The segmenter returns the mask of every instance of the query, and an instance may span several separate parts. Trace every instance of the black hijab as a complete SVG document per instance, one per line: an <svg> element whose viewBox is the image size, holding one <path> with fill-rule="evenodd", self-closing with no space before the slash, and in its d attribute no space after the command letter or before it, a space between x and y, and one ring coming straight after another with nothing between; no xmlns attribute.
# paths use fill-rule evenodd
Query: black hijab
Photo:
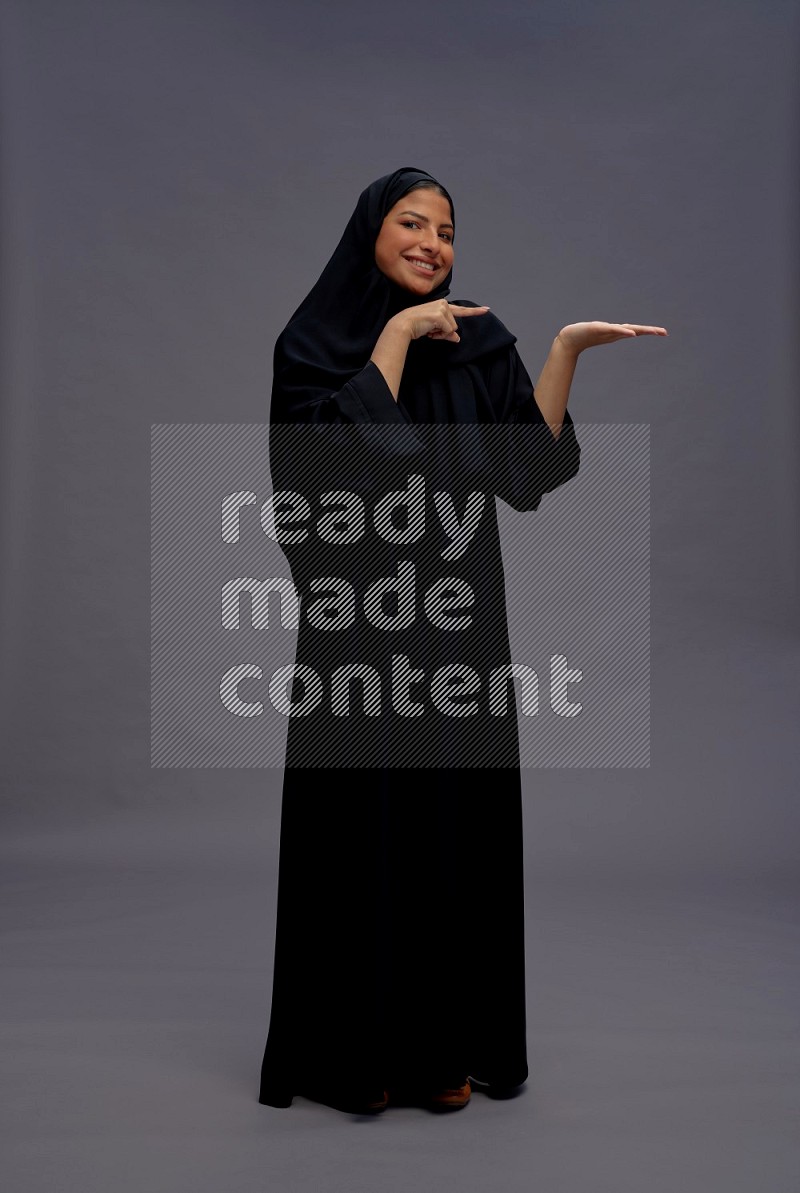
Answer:
<svg viewBox="0 0 800 1193"><path fill-rule="evenodd" d="M418 295L401 287L383 274L374 261L375 244L385 216L400 198L423 182L437 182L449 199L452 221L455 227L454 204L443 186L427 172L411 167L403 167L374 181L362 192L337 247L315 285L292 316L275 345L271 407L271 421L302 419L303 408L326 394L335 393L364 368L387 321L400 310L449 295L453 269L430 294ZM484 355L510 346L517 339L492 312L458 322L460 342L434 341L424 336L409 345L404 374L414 379L414 386L425 387L431 370L456 369ZM450 300L466 306L479 305L471 300Z"/></svg>

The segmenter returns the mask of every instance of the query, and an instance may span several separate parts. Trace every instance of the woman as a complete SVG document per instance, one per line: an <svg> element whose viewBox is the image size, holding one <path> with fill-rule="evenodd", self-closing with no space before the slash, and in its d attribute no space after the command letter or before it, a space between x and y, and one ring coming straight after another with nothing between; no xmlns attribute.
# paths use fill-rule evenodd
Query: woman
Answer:
<svg viewBox="0 0 800 1193"><path fill-rule="evenodd" d="M469 300L449 301L456 231L453 202L444 187L424 171L405 166L366 187L325 270L276 342L270 422L270 457L276 504L286 522L282 542L300 598L300 622L284 776L273 997L258 1101L286 1107L298 1093L350 1111L373 1111L408 1100L435 1109L461 1109L475 1087L500 1098L518 1090L527 1080L521 788L515 697L506 677L509 657L503 571L494 498L497 494L518 510L531 510L578 471L580 450L566 405L577 357L586 347L665 329L594 322L569 325L556 336L534 392L511 333L489 309Z"/></svg>

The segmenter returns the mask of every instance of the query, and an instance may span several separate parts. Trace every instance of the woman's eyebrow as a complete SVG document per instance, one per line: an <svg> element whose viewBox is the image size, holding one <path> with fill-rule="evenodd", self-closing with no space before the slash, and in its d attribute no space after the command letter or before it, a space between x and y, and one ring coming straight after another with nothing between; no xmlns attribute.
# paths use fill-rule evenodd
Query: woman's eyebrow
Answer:
<svg viewBox="0 0 800 1193"><path fill-rule="evenodd" d="M413 216L416 218L421 220L426 223L431 222L427 217L419 213L411 211L405 211L400 213L402 215L408 214ZM446 222L439 225L439 227L447 227L451 228L454 226L450 223Z"/></svg>

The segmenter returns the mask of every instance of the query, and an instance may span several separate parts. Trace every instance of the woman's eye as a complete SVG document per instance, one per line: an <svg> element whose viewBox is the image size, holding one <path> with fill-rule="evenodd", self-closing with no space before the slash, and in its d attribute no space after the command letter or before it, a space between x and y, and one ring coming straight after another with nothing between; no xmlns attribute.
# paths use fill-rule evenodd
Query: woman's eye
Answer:
<svg viewBox="0 0 800 1193"><path fill-rule="evenodd" d="M401 221L401 226L413 228L419 228L420 226L418 222L413 220L408 220L404 221ZM443 233L439 235L449 243L453 240L451 234Z"/></svg>

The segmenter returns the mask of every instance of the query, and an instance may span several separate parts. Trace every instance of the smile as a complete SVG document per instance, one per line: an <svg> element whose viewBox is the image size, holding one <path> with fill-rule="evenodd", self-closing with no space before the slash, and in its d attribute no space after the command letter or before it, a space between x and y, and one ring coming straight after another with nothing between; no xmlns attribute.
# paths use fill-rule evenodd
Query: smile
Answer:
<svg viewBox="0 0 800 1193"><path fill-rule="evenodd" d="M415 267L423 270L426 272L431 273L436 271L438 267L431 263L427 262L422 259L405 257L404 259L410 264Z"/></svg>

